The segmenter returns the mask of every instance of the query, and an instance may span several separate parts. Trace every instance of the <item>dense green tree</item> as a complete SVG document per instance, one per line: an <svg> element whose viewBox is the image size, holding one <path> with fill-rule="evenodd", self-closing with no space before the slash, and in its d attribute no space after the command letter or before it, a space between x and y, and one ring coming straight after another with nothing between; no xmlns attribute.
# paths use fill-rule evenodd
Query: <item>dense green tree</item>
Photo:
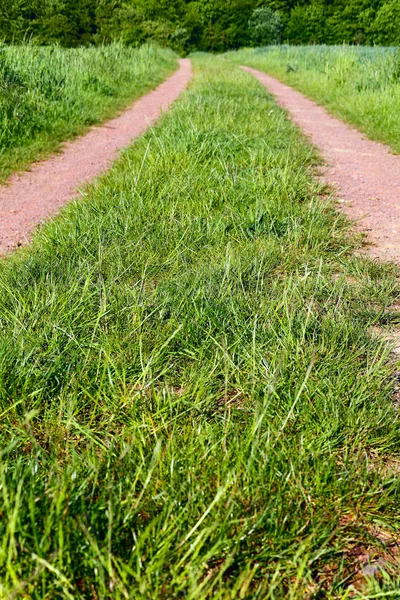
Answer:
<svg viewBox="0 0 400 600"><path fill-rule="evenodd" d="M250 38L254 46L259 46L273 44L277 44L281 41L282 21L279 11L274 10L267 6L264 7L256 8L253 12L248 24L250 33Z"/></svg>
<svg viewBox="0 0 400 600"><path fill-rule="evenodd" d="M379 44L390 45L400 45L400 4L399 0L391 0L381 6L372 25L371 30L372 36L375 42Z"/></svg>
<svg viewBox="0 0 400 600"><path fill-rule="evenodd" d="M32 24L37 14L38 8L37 3L33 0L1 0L0 5L0 33L2 40L8 43L28 38L32 35Z"/></svg>
<svg viewBox="0 0 400 600"><path fill-rule="evenodd" d="M32 29L39 42L47 43L56 42L66 46L86 45L91 43L96 32L96 0L75 0L73 3L68 0L45 0L40 3L40 9L37 13L37 17L32 23Z"/></svg>
<svg viewBox="0 0 400 600"><path fill-rule="evenodd" d="M137 45L149 40L172 47L182 53L194 50L222 51L256 43L264 44L268 38L266 24L262 38L260 16L279 12L282 30L281 39L294 44L321 43L336 44L344 42L358 44L400 44L400 0L0 0L0 41L17 43L25 39L30 39L39 44L59 43L65 46L71 46L106 43L119 38L127 44ZM251 15L259 15L259 19L253 19Z"/></svg>
<svg viewBox="0 0 400 600"><path fill-rule="evenodd" d="M203 50L223 51L229 48L238 48L243 45L244 41L248 42L249 38L248 33L248 22L254 9L255 4L254 0L204 0L195 3L198 8L202 30L201 41L199 48Z"/></svg>

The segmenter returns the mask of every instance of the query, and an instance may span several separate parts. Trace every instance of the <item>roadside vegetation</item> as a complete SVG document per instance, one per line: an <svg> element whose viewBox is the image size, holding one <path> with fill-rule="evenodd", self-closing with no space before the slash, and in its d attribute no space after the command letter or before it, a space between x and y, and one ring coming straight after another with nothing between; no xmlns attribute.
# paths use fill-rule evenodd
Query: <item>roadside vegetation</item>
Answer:
<svg viewBox="0 0 400 600"><path fill-rule="evenodd" d="M245 49L225 55L238 64L244 64L265 72L294 87L320 104L325 106L330 112L356 126L371 138L387 143L395 152L400 153L400 52L398 48L390 48L343 46L274 46L265 48Z"/></svg>
<svg viewBox="0 0 400 600"><path fill-rule="evenodd" d="M55 150L61 142L83 132L87 127L113 115L135 98L154 87L176 68L177 62L175 53L148 45L135 50L115 43L106 47L93 48L64 49L57 47L40 47L29 44L20 46L0 46L0 181L5 179L12 171L26 167L31 162Z"/></svg>
<svg viewBox="0 0 400 600"><path fill-rule="evenodd" d="M373 325L398 323L396 268L353 256L358 242L311 175L318 158L265 90L249 75L215 57L196 56L194 83L167 116L125 153L110 172L36 234L32 245L0 262L0 413L1 417L0 494L0 598L138 599L177 598L197 599L358 598L393 597L400 584L398 575L400 430L386 345L371 332ZM364 573L362 565L368 560L376 566Z"/></svg>
<svg viewBox="0 0 400 600"><path fill-rule="evenodd" d="M400 5L398 0L304 0L201 0L84 0L3 0L0 4L0 39L8 43L17 43L29 39L43 45L57 43L69 47L107 43L114 40L120 40L127 44L136 46L148 41L171 47L178 52L209 51L219 52L250 45L257 45L261 33L262 45L272 44L277 28L269 25L279 25L279 40L292 44L340 43L379 45L395 45L400 43ZM253 36L255 27L259 31Z"/></svg>

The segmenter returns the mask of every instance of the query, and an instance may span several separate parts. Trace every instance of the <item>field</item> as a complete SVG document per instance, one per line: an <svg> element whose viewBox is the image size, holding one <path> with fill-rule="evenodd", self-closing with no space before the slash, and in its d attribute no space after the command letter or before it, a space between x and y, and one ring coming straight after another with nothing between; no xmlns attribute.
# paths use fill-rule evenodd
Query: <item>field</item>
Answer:
<svg viewBox="0 0 400 600"><path fill-rule="evenodd" d="M83 132L87 127L111 116L134 99L160 82L176 67L177 61L173 52L149 46L131 50L115 43L105 47L94 48L62 49L58 47L43 47L31 45L19 46L0 46L0 181L6 179L14 170L27 167L34 159L41 158L57 148L61 142Z"/></svg>
<svg viewBox="0 0 400 600"><path fill-rule="evenodd" d="M228 53L224 56L236 63L244 64L263 71L294 87L320 104L325 105L330 112L356 126L371 138L389 144L396 153L400 153L400 52L398 48L378 48L350 46L280 46L252 49L246 49Z"/></svg>
<svg viewBox="0 0 400 600"><path fill-rule="evenodd" d="M110 172L89 189L85 201L73 202L36 234L32 246L0 262L0 412L1 416L0 555L0 598L100 598L275 599L396 597L400 584L395 558L383 549L382 540L398 540L400 483L398 478L400 433L393 397L394 384L388 346L373 332L377 327L399 324L397 268L353 255L359 243L312 175L319 158L256 80L221 58L199 55L194 58L195 76L190 88L158 125L126 151ZM361 574L361 557L370 552L384 564L384 573L376 578Z"/></svg>

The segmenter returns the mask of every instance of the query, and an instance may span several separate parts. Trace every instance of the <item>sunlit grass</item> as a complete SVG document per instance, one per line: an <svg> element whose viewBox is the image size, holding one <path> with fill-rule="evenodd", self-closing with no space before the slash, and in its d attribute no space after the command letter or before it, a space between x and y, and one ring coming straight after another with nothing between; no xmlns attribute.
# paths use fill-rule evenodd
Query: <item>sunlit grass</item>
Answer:
<svg viewBox="0 0 400 600"><path fill-rule="evenodd" d="M173 52L150 46L134 49L115 44L98 48L63 49L58 47L40 47L32 45L16 46L0 46L0 181L5 179L13 170L26 167L32 160L41 158L58 147L60 142L81 133L89 126L109 117L132 100L158 84L176 67L177 61Z"/></svg>
<svg viewBox="0 0 400 600"><path fill-rule="evenodd" d="M37 234L32 247L0 263L0 409L2 428L0 499L0 566L2 598L169 598L206 599L345 598L357 568L355 548L382 550L373 528L399 539L399 483L389 465L400 449L398 414L394 408L387 347L369 333L368 326L381 322L398 293L395 268L354 257L346 223L329 202L318 198L319 188L309 173L317 158L282 112L253 77L214 58L198 57L193 85L160 124L129 149L108 175ZM399 588L395 563L388 562L383 580L363 581L364 596Z"/></svg>
<svg viewBox="0 0 400 600"><path fill-rule="evenodd" d="M288 46L279 46L255 49L247 49L225 54L229 59L264 71L293 86L319 103L325 105L331 112L355 125L372 138L389 144L395 152L400 153L400 51L395 48L379 48L344 46L310 46L306 47Z"/></svg>

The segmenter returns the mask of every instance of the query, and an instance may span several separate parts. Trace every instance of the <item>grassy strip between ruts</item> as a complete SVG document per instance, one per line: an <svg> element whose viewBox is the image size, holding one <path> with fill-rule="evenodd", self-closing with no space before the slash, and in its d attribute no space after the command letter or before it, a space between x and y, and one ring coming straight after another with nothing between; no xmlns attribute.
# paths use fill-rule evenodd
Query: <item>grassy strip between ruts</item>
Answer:
<svg viewBox="0 0 400 600"><path fill-rule="evenodd" d="M291 123L252 77L214 57L195 57L195 78L190 88L167 116L122 156L111 172L37 234L32 246L0 263L1 518L0 569L2 598L186 598L190 599L305 598L384 597L398 590L396 544L399 537L399 485L395 471L400 448L400 428L393 400L387 348L369 333L369 326L399 318L392 306L397 296L396 269L353 256L346 222L319 193L309 171L317 159ZM378 565L375 578L362 576L360 564L369 556Z"/></svg>
<svg viewBox="0 0 400 600"><path fill-rule="evenodd" d="M37 47L33 45L15 46L0 46L0 181L4 180L15 170L27 167L32 161L44 157L57 148L61 142L82 133L90 126L112 116L131 101L157 85L177 67L177 59L172 51L149 46L133 49L115 43L108 46L96 48L63 49L58 47Z"/></svg>
<svg viewBox="0 0 400 600"><path fill-rule="evenodd" d="M322 46L295 47L281 46L253 49L246 49L225 54L228 59L263 71L294 87L326 108L335 115L356 126L371 138L388 144L395 152L400 153L400 50L395 48L359 47L345 45L336 47Z"/></svg>

